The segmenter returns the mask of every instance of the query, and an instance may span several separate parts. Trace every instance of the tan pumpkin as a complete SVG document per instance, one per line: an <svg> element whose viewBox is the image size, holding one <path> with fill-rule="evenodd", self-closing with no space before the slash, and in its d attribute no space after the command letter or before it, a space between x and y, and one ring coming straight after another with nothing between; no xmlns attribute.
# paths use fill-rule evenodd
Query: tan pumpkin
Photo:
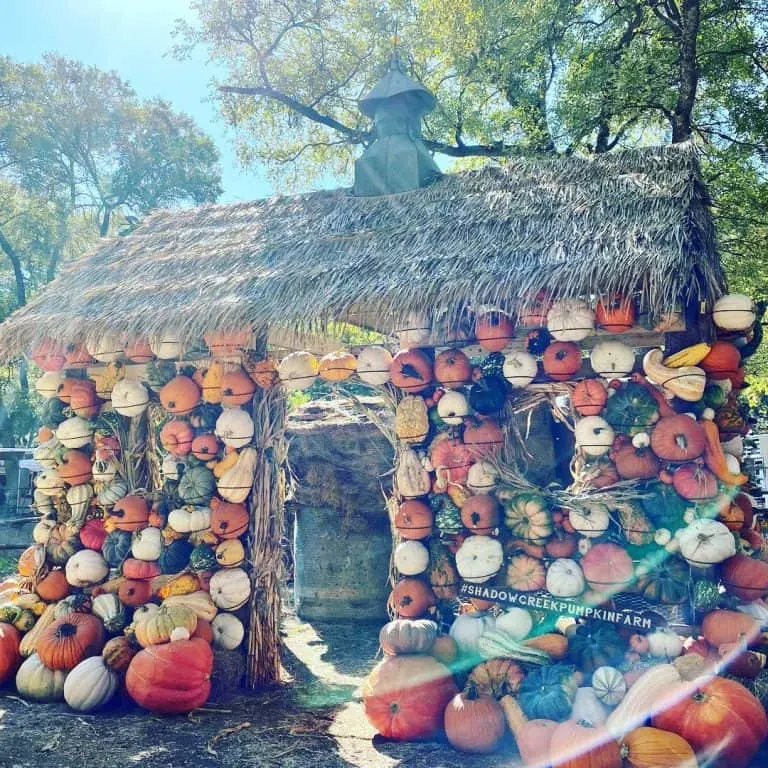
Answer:
<svg viewBox="0 0 768 768"><path fill-rule="evenodd" d="M196 629L198 617L194 610L188 606L182 605L170 605L164 604L158 611L144 621L135 626L135 637L142 647L169 642L174 629L178 627L184 627L191 635Z"/></svg>
<svg viewBox="0 0 768 768"><path fill-rule="evenodd" d="M357 360L354 355L347 352L335 352L327 354L320 359L319 364L319 374L321 379L330 382L337 382L344 381L350 378L356 370L357 366Z"/></svg>
<svg viewBox="0 0 768 768"><path fill-rule="evenodd" d="M201 590L182 595L174 595L164 599L162 605L165 606L177 606L179 605L191 608L199 619L201 619L211 622L216 615L218 611L209 593Z"/></svg>

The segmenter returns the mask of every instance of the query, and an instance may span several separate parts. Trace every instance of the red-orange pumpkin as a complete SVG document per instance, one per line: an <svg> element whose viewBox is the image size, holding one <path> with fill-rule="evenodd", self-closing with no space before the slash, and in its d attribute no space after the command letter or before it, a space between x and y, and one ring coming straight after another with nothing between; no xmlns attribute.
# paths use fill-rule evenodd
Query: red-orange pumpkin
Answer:
<svg viewBox="0 0 768 768"><path fill-rule="evenodd" d="M631 442L627 442L611 451L610 455L615 465L617 473L621 479L649 479L657 476L661 468L659 461L650 448L644 447L636 448Z"/></svg>
<svg viewBox="0 0 768 768"><path fill-rule="evenodd" d="M149 647L137 653L131 661L126 674L126 687L131 698L141 706L153 712L167 714L188 712L203 705L210 694L210 681L213 665L213 655L210 645L202 638L192 638Z"/></svg>
<svg viewBox="0 0 768 768"><path fill-rule="evenodd" d="M499 506L495 498L487 494L478 494L469 498L461 507L461 516L462 524L473 533L482 535L491 534L500 524Z"/></svg>
<svg viewBox="0 0 768 768"><path fill-rule="evenodd" d="M228 406L239 406L248 403L252 400L256 387L255 381L241 368L225 372L221 381L221 392L223 405Z"/></svg>
<svg viewBox="0 0 768 768"><path fill-rule="evenodd" d="M363 708L369 721L382 736L400 741L410 741L430 738L442 730L445 707L458 692L452 674L446 667L431 656L411 654L407 655L388 656L373 669L363 685Z"/></svg>
<svg viewBox="0 0 768 768"><path fill-rule="evenodd" d="M192 428L187 422L175 419L166 423L162 428L160 432L160 440L164 449L176 456L181 457L186 456L191 451L194 435Z"/></svg>
<svg viewBox="0 0 768 768"><path fill-rule="evenodd" d="M436 602L435 596L430 586L420 579L407 577L400 580L395 586L390 597L391 604L401 618L418 618L424 615Z"/></svg>
<svg viewBox="0 0 768 768"><path fill-rule="evenodd" d="M753 523L754 515L754 508L749 495L745 493L739 493L733 500L735 504L739 506L742 510L744 515L744 528L751 528Z"/></svg>
<svg viewBox="0 0 768 768"><path fill-rule="evenodd" d="M466 423L463 434L463 443L469 447L472 457L477 460L490 456L500 449L504 443L504 437L501 427L492 418L485 418L481 420L471 420Z"/></svg>
<svg viewBox="0 0 768 768"><path fill-rule="evenodd" d="M182 375L177 375L161 388L159 395L162 406L169 413L176 415L183 415L191 412L201 402L201 391L198 385L189 377Z"/></svg>
<svg viewBox="0 0 768 768"><path fill-rule="evenodd" d="M718 764L732 768L746 768L768 735L768 720L760 701L738 682L720 677L705 679L687 695L651 718L653 727L676 733L688 742L697 753Z"/></svg>
<svg viewBox="0 0 768 768"><path fill-rule="evenodd" d="M592 546L586 554L581 558L581 565L586 580L591 588L599 592L609 591L614 592L624 588L632 581L634 570L632 559L622 547L605 541Z"/></svg>
<svg viewBox="0 0 768 768"><path fill-rule="evenodd" d="M67 581L63 570L59 569L49 571L47 575L36 583L35 587L35 591L40 598L46 602L54 602L62 599L68 595L70 590L70 586Z"/></svg>
<svg viewBox="0 0 768 768"><path fill-rule="evenodd" d="M476 321L475 336L481 348L488 352L498 352L505 348L514 335L514 324L511 317L507 313L499 311L493 311L477 317Z"/></svg>
<svg viewBox="0 0 768 768"><path fill-rule="evenodd" d="M136 363L147 363L155 358L148 340L143 337L139 337L128 344L124 353L128 359Z"/></svg>
<svg viewBox="0 0 768 768"><path fill-rule="evenodd" d="M66 362L65 352L63 346L51 339L46 337L33 347L30 357L40 369L46 372L53 372L61 370L64 366Z"/></svg>
<svg viewBox="0 0 768 768"><path fill-rule="evenodd" d="M118 596L121 602L126 605L132 607L137 607L144 604L150 600L151 596L151 587L149 581L126 579L120 583L118 590Z"/></svg>
<svg viewBox="0 0 768 768"><path fill-rule="evenodd" d="M88 482L92 479L92 465L89 456L81 451L74 449L70 449L62 457L61 462L58 466L58 472L65 484L72 486L81 485Z"/></svg>
<svg viewBox="0 0 768 768"><path fill-rule="evenodd" d="M76 380L72 387L70 395L70 406L74 414L83 418L88 419L95 417L99 413L100 402L96 392L95 381L87 379L85 380Z"/></svg>
<svg viewBox="0 0 768 768"><path fill-rule="evenodd" d="M435 379L447 388L452 389L460 387L471 379L472 367L470 360L461 350L455 349L447 349L437 355L435 359L434 367Z"/></svg>
<svg viewBox="0 0 768 768"><path fill-rule="evenodd" d="M598 299L595 311L596 325L612 333L622 333L628 331L635 325L636 319L635 304L631 297L625 297L620 294L613 294L606 296L602 296Z"/></svg>
<svg viewBox="0 0 768 768"><path fill-rule="evenodd" d="M4 622L0 624L0 686L10 679L15 673L22 660L19 649L19 645L21 640L20 632L12 625Z"/></svg>
<svg viewBox="0 0 768 768"><path fill-rule="evenodd" d="M546 580L545 568L541 560L528 554L522 553L511 556L506 573L506 582L509 587L521 591L536 591L544 588Z"/></svg>
<svg viewBox="0 0 768 768"><path fill-rule="evenodd" d="M137 495L128 495L118 501L114 506L110 514L109 519L114 522L115 527L121 530L132 532L139 530L147 526L150 509L145 499Z"/></svg>
<svg viewBox="0 0 768 768"><path fill-rule="evenodd" d="M580 348L576 343L556 341L549 345L543 354L542 363L545 373L552 379L556 381L565 381L573 377L581 367L582 361Z"/></svg>
<svg viewBox="0 0 768 768"><path fill-rule="evenodd" d="M431 535L434 521L434 514L431 508L425 503L418 500L406 500L399 507L395 519L395 525L400 536L404 539L422 539Z"/></svg>
<svg viewBox="0 0 768 768"><path fill-rule="evenodd" d="M398 352L394 357L390 365L390 380L397 387L409 393L417 393L423 391L432 383L434 376L432 363L426 353L419 349L406 349Z"/></svg>
<svg viewBox="0 0 768 768"><path fill-rule="evenodd" d="M250 328L243 328L243 329L232 331L211 331L205 334L203 338L212 356L217 357L229 357L237 355L241 353L250 345L253 333Z"/></svg>
<svg viewBox="0 0 768 768"><path fill-rule="evenodd" d="M191 451L194 456L201 461L207 462L217 457L219 450L219 444L216 436L212 433L204 433L194 438L191 445Z"/></svg>
<svg viewBox="0 0 768 768"><path fill-rule="evenodd" d="M444 726L447 739L454 748L466 753L485 754L492 753L498 746L506 730L503 710L495 698L487 694L480 694L471 682L467 690L456 695L447 705L444 714Z"/></svg>
<svg viewBox="0 0 768 768"><path fill-rule="evenodd" d="M514 735L519 752L525 765L546 766L553 734L559 723L551 720L541 719L533 719L521 725Z"/></svg>
<svg viewBox="0 0 768 768"><path fill-rule="evenodd" d="M673 485L678 494L684 498L696 502L714 498L718 493L718 485L716 476L708 469L695 463L688 463L678 467L673 473Z"/></svg>
<svg viewBox="0 0 768 768"><path fill-rule="evenodd" d="M730 378L741 366L741 355L738 348L730 342L717 340L719 341L715 341L706 357L700 362L699 366L707 373L710 378L718 380Z"/></svg>
<svg viewBox="0 0 768 768"><path fill-rule="evenodd" d="M248 511L244 504L226 502L215 497L210 501L211 517L211 531L221 539L233 539L243 534L248 529L249 517Z"/></svg>
<svg viewBox="0 0 768 768"><path fill-rule="evenodd" d="M546 321L547 315L552 306L552 300L547 296L546 292L541 291L532 298L526 301L520 314L520 325L524 327L537 328L546 326Z"/></svg>
<svg viewBox="0 0 768 768"><path fill-rule="evenodd" d="M51 670L71 670L85 658L99 654L104 646L104 628L102 622L92 614L80 613L70 613L45 628L39 638L36 650L43 664Z"/></svg>
<svg viewBox="0 0 768 768"><path fill-rule="evenodd" d="M572 404L574 408L580 415L587 416L599 415L602 411L607 401L608 396L606 387L597 379L585 379L578 383L574 389L572 397Z"/></svg>
<svg viewBox="0 0 768 768"><path fill-rule="evenodd" d="M148 580L160 575L162 571L157 561L145 561L133 558L127 558L122 565L122 573L125 578L131 580Z"/></svg>
<svg viewBox="0 0 768 768"><path fill-rule="evenodd" d="M622 759L619 745L605 728L583 721L568 720L560 724L553 730L550 743L549 758L552 765L558 768L622 768Z"/></svg>
<svg viewBox="0 0 768 768"><path fill-rule="evenodd" d="M206 620L199 618L195 630L191 637L197 637L212 645L214 636L211 624Z"/></svg>
<svg viewBox="0 0 768 768"><path fill-rule="evenodd" d="M704 451L706 444L706 439L702 426L684 413L659 419L651 433L651 448L658 457L666 461L675 462L685 462L698 458Z"/></svg>
<svg viewBox="0 0 768 768"><path fill-rule="evenodd" d="M66 366L69 368L84 368L93 363L93 359L84 344L70 344L66 346L65 352Z"/></svg>
<svg viewBox="0 0 768 768"><path fill-rule="evenodd" d="M87 521L79 531L79 538L84 547L92 550L101 551L107 532L104 528L104 521L100 518L94 518Z"/></svg>
<svg viewBox="0 0 768 768"><path fill-rule="evenodd" d="M67 377L63 379L57 388L57 398L66 404L71 404L72 388L80 381L77 379Z"/></svg>
<svg viewBox="0 0 768 768"><path fill-rule="evenodd" d="M723 584L726 588L727 592L743 600L752 601L768 596L768 563L739 553L722 563L721 568L721 576Z"/></svg>

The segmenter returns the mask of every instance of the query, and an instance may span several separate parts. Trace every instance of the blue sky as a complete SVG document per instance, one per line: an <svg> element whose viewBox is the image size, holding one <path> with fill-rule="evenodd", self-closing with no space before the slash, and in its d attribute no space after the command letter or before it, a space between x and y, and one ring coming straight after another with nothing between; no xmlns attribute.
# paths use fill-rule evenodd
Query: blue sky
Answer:
<svg viewBox="0 0 768 768"><path fill-rule="evenodd" d="M213 139L221 152L224 193L222 202L252 199L269 195L272 191L268 182L255 171L241 169L238 165L227 130L214 105L205 101L211 91L209 84L213 73L203 50L197 51L191 61L179 62L170 56L174 20L180 17L195 18L187 6L187 0L0 0L0 53L22 61L36 61L44 52L52 51L103 69L115 70L144 98L160 96L170 101L175 108L190 114Z"/></svg>

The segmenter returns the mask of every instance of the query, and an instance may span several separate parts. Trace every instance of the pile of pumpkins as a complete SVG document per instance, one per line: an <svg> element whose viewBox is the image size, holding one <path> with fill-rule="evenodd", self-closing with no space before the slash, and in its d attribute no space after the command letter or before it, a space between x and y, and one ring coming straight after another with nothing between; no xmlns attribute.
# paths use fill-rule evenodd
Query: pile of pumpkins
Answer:
<svg viewBox="0 0 768 768"><path fill-rule="evenodd" d="M278 383L275 364L268 360L252 361L243 357L246 333L208 333L210 357L193 368L177 362L185 350L170 338L129 342L112 336L64 348L46 339L30 355L43 370L35 388L47 400L34 457L45 469L35 476L34 505L40 517L33 531L34 542L20 557L17 576L0 584L0 684L13 678L20 696L35 701L65 700L74 710L86 712L102 708L121 690L146 709L157 712L185 712L202 705L208 698L215 651L235 651L243 644L251 585L244 544L249 526L248 500L258 462L250 407L257 387L268 388ZM128 442L138 419L143 419L161 451L149 458ZM163 476L155 488L134 488L135 462L153 460Z"/></svg>
<svg viewBox="0 0 768 768"><path fill-rule="evenodd" d="M717 304L713 317L721 333L713 344L695 343L669 356L656 348L639 357L619 337L634 325L635 311L623 297L606 297L604 303L620 314L608 316L580 301L552 317L552 307L539 318L549 326L527 335L544 361L566 332L586 338L597 324L619 338L603 336L592 349L591 372L572 364L567 376L520 364L521 352L509 348L513 319L499 311L478 318L474 336L485 355L471 360L458 343L441 351L422 346L399 351L393 358L388 378L401 391L394 422L399 442L395 483L399 504L393 521L400 537L393 558L398 574L388 605L396 618L381 630L380 641L385 656L364 687L364 706L370 722L385 736L403 740L431 738L442 731L459 751L488 753L514 741L526 765L691 766L717 752L723 764L747 767L768 735L768 680L761 629L768 626L768 546L757 529L739 460L747 425L736 401L756 319L751 301L730 295ZM578 494L506 484L500 476L506 402L524 388L549 377L570 393ZM458 596L461 582L603 607L622 606L655 611L655 628L641 629Z"/></svg>

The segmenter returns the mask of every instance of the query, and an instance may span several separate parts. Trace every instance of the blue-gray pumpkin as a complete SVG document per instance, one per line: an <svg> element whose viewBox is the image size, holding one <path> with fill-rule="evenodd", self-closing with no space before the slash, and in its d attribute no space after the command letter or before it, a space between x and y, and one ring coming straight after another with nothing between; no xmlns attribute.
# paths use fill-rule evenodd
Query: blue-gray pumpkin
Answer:
<svg viewBox="0 0 768 768"><path fill-rule="evenodd" d="M159 561L161 569L164 574L173 574L178 573L183 570L188 566L191 554L194 548L192 544L185 539L177 539L166 546L160 556Z"/></svg>
<svg viewBox="0 0 768 768"><path fill-rule="evenodd" d="M132 544L132 536L131 532L117 529L108 534L102 546L102 554L106 562L113 567L118 567L126 559L130 557Z"/></svg>
<svg viewBox="0 0 768 768"><path fill-rule="evenodd" d="M188 467L184 473L178 485L178 493L181 498L186 504L197 505L206 505L212 497L216 486L215 476L206 466L197 466L195 467Z"/></svg>

